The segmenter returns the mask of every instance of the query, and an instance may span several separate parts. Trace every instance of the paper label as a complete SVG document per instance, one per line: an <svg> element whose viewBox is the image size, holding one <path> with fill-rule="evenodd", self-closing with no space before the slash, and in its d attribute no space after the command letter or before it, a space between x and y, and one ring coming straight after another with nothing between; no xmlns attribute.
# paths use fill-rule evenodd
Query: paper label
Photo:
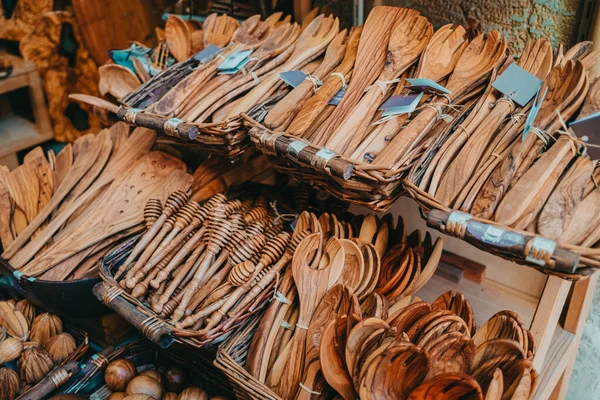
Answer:
<svg viewBox="0 0 600 400"><path fill-rule="evenodd" d="M211 59L222 49L218 47L213 45L209 45L201 51L197 53L193 56L194 59L202 63L206 62Z"/></svg>
<svg viewBox="0 0 600 400"><path fill-rule="evenodd" d="M592 160L596 160L600 159L600 148L594 146L600 145L600 111L589 115L571 123L569 126L577 136L584 140L584 141L594 145L586 147L588 154Z"/></svg>
<svg viewBox="0 0 600 400"><path fill-rule="evenodd" d="M237 69L237 70L242 69L243 65L247 64L247 60L249 56L252 52L252 50L245 50L241 51L235 51L230 55L216 68L220 71L227 71Z"/></svg>
<svg viewBox="0 0 600 400"><path fill-rule="evenodd" d="M221 70L218 73L218 75L228 75L237 73L237 72L243 68L250 62L250 58L247 58L244 60L234 68Z"/></svg>
<svg viewBox="0 0 600 400"><path fill-rule="evenodd" d="M520 67L515 62L507 67L505 71L493 82L492 86L519 105L523 107L529 103L539 90L542 85L542 80L531 74Z"/></svg>
<svg viewBox="0 0 600 400"><path fill-rule="evenodd" d="M280 79L287 83L289 85L293 87L297 86L305 80L306 76L307 75L303 72L298 70L291 70L293 71L288 71L280 73L279 75Z"/></svg>
<svg viewBox="0 0 600 400"><path fill-rule="evenodd" d="M432 80L423 78L421 79L406 79L409 85L404 88L417 92L424 92L442 94L452 94L452 92L443 86Z"/></svg>
<svg viewBox="0 0 600 400"><path fill-rule="evenodd" d="M398 96L392 96L378 109L383 111L382 116L384 117L401 114L410 113L414 111L420 102L423 96L423 93L420 93L416 95Z"/></svg>
<svg viewBox="0 0 600 400"><path fill-rule="evenodd" d="M346 88L341 88L336 94L329 102L328 104L331 105L337 106L342 100L343 97L346 91Z"/></svg>
<svg viewBox="0 0 600 400"><path fill-rule="evenodd" d="M530 129L532 127L536 117L540 109L544 99L547 93L547 87L544 93L540 96L539 88L537 93L533 104L528 115L525 123L524 130L522 136L522 140L525 140Z"/></svg>

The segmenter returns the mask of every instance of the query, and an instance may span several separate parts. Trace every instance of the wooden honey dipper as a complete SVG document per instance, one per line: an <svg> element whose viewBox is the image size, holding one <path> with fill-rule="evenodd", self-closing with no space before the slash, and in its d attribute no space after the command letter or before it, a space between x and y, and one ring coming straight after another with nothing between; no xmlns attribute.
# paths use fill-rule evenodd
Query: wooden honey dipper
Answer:
<svg viewBox="0 0 600 400"><path fill-rule="evenodd" d="M212 211L209 219L208 234L208 242L205 255L193 278L184 290L183 298L172 316L172 321L177 322L183 317L185 310L193 295L198 289L200 282L209 266L214 262L215 258L221 250L227 243L231 237L231 233L227 219L226 208L224 204L217 204Z"/></svg>
<svg viewBox="0 0 600 400"><path fill-rule="evenodd" d="M254 201L252 198L249 198L242 200L242 206L240 210L241 213L245 215L246 214L253 208Z"/></svg>
<svg viewBox="0 0 600 400"><path fill-rule="evenodd" d="M164 247L160 246L152 257L150 262L155 264L167 254L192 232L202 226L210 212L216 204L226 202L226 197L222 194L217 194L209 199L204 205L200 206L198 210L194 212L190 223L186 226L170 240L168 236L163 242L168 244ZM174 227L174 229L177 228L177 220ZM195 210L196 206L192 205Z"/></svg>
<svg viewBox="0 0 600 400"><path fill-rule="evenodd" d="M261 256L251 279L235 289L224 303L211 317L204 330L210 330L216 326L226 314L229 309L232 308L241 297L249 289L252 282L261 271L275 262L282 257L286 249L291 238L290 234L286 232L282 232L269 241L265 246L262 252ZM181 324L175 324L179 328L183 328L194 325L197 320L192 314L184 320Z"/></svg>
<svg viewBox="0 0 600 400"><path fill-rule="evenodd" d="M167 218L157 235L153 239L148 246L142 253L131 269L128 270L126 275L120 282L120 286L125 289L127 289L127 280L135 275L140 268L142 268L155 251L163 239L173 227L176 219L176 215L174 214Z"/></svg>
<svg viewBox="0 0 600 400"><path fill-rule="evenodd" d="M260 295L263 290L268 287L275 278L291 261L298 245L304 238L311 234L311 230L305 230L293 235L284 254L252 288L248 294L236 305L230 313L230 315L243 308Z"/></svg>
<svg viewBox="0 0 600 400"><path fill-rule="evenodd" d="M161 214L138 242L126 260L117 271L114 277L116 279L122 276L122 275L133 261L148 245L161 229L162 226L166 220L184 205L188 198L187 194L182 191L176 191L167 198L164 209L161 206ZM148 203L152 202L152 207L156 207L156 199L151 199Z"/></svg>
<svg viewBox="0 0 600 400"><path fill-rule="evenodd" d="M194 201L188 201L177 213L173 227L157 248L150 261L137 270L136 273L127 278L126 283L127 287L131 289L148 274L149 271L155 266L168 254L170 254L175 246L167 250L168 246L179 233L185 228L190 225L195 215L199 212L200 208L199 204Z"/></svg>
<svg viewBox="0 0 600 400"><path fill-rule="evenodd" d="M161 215L163 207L160 199L154 198L149 199L144 208L144 212L143 214L147 231L151 228Z"/></svg>
<svg viewBox="0 0 600 400"><path fill-rule="evenodd" d="M206 274L211 277L194 296L187 308L185 312L186 317L193 314L198 305L202 303L207 296L225 280L233 266L245 261L250 260L262 250L266 243L266 238L261 234L246 238L230 254L224 267L217 272L211 275Z"/></svg>

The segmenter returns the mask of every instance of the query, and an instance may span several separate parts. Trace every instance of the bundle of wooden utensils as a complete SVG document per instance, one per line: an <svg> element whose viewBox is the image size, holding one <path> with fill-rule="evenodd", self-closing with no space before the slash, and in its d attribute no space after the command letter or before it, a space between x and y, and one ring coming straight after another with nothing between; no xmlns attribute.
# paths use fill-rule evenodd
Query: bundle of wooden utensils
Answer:
<svg viewBox="0 0 600 400"><path fill-rule="evenodd" d="M275 393L264 387L265 397L287 399L309 399L315 396L333 397L336 393L344 399L378 399L383 398L423 400L432 398L465 399L528 399L533 395L538 375L531 365L535 349L532 336L518 316L510 311L500 311L490 318L480 329L476 331L474 315L470 304L461 293L447 292L436 299L432 304L407 296L389 308L386 300L374 294L362 302L349 285L337 284L320 296L321 301L310 300L310 310L315 309L310 322L305 322L305 310L301 304L300 312L285 312L268 322L269 311L261 322L248 351L245 367L256 379L270 387ZM280 337L265 336L264 323L280 326L285 333ZM270 359L278 353L267 346L285 348L274 364ZM300 294L300 301L309 299Z"/></svg>
<svg viewBox="0 0 600 400"><path fill-rule="evenodd" d="M151 150L156 138L155 132L140 127L131 131L125 123L119 123L96 134L88 134L67 145L56 155L50 150L47 159L40 147L26 154L24 163L10 172L5 169L0 170L0 234L4 251L2 257L9 262L11 267L28 276L51 280L77 279L97 275L96 261L116 242L143 230L143 209L149 197L164 201L170 193L179 190L186 192L190 189L193 179L182 161L163 152Z"/></svg>
<svg viewBox="0 0 600 400"><path fill-rule="evenodd" d="M17 301L0 301L0 367L0 398L9 400L13 400L27 391L50 374L55 367L82 355L87 349L87 343L82 347L69 332L63 332L63 323L58 316L47 313L38 313L35 307L26 300ZM17 366L18 372L12 369ZM11 365L15 360L17 365Z"/></svg>

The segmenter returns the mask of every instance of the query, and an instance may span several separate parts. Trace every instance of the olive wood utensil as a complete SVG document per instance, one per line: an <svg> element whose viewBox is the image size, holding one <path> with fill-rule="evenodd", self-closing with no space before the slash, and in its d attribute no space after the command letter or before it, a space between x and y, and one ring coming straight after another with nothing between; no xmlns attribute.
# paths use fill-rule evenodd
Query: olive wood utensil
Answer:
<svg viewBox="0 0 600 400"><path fill-rule="evenodd" d="M0 240L4 249L8 248L13 241L14 237L12 232L10 228L11 227L12 213L12 199L8 190L2 180L0 180Z"/></svg>
<svg viewBox="0 0 600 400"><path fill-rule="evenodd" d="M267 127L281 131L285 130L309 97L311 93L315 92L315 83L309 79L306 79L292 90L269 111L265 118L264 123ZM329 74L341 61L345 53L347 34L347 30L342 30L331 42L328 46L323 60L317 69L310 76L318 82Z"/></svg>
<svg viewBox="0 0 600 400"><path fill-rule="evenodd" d="M76 140L75 143L76 152L78 156L52 198L45 208L32 219L27 227L4 252L2 256L9 261L14 268L19 268L33 256L47 241L51 235L45 236L48 227L32 241L31 241L27 247L31 248L33 242L42 242L29 255L23 255L27 250L20 251L16 258L15 256L20 249L49 216L51 212L55 209L92 165L100 152L99 139L92 134L88 134Z"/></svg>
<svg viewBox="0 0 600 400"><path fill-rule="evenodd" d="M477 381L468 375L460 374L445 374L425 382L418 387L408 396L408 400L423 400L436 398L470 400L483 400L482 390Z"/></svg>
<svg viewBox="0 0 600 400"><path fill-rule="evenodd" d="M577 245L581 245L584 241L590 237L597 227L600 220L600 189L596 188L590 193L576 206L571 219L561 236L559 241L562 243L567 243Z"/></svg>
<svg viewBox="0 0 600 400"><path fill-rule="evenodd" d="M553 240L558 240L568 225L577 206L583 198L583 193L586 185L592 175L595 165L593 161L586 157L578 157L574 163L563 175L560 181L554 189L541 211L537 223L537 229L539 233Z"/></svg>
<svg viewBox="0 0 600 400"><path fill-rule="evenodd" d="M492 139L498 128L508 114L515 110L515 104L509 99L501 98L495 105L491 111L467 140L463 147L446 170L435 193L435 198L444 204L451 204L471 177L474 172L482 154ZM526 47L518 62L518 66L543 81L550 71L552 64L552 48L548 39L540 39L531 45Z"/></svg>
<svg viewBox="0 0 600 400"><path fill-rule="evenodd" d="M216 13L211 13L206 19L203 24L203 38L204 46L206 47L211 44L220 47L226 46L230 41L240 25L234 18L225 14L219 15Z"/></svg>
<svg viewBox="0 0 600 400"><path fill-rule="evenodd" d="M349 286L353 290L357 289L363 277L364 264L363 253L357 244L351 240L347 239L340 239L340 242L344 249L345 259L344 264L344 268L339 278L337 283Z"/></svg>
<svg viewBox="0 0 600 400"><path fill-rule="evenodd" d="M63 237L39 257L22 268L22 272L31 276L36 276L48 270L66 259L69 255L82 250L114 234L130 228L143 221L143 208L148 198L161 194L166 197L170 193L176 190L185 190L189 188L191 176L181 171L184 167L181 161L160 152L151 152L136 163L127 174L114 181L108 189L108 195L104 204L101 218L96 215L89 215L86 222L80 225L78 229Z"/></svg>
<svg viewBox="0 0 600 400"><path fill-rule="evenodd" d="M366 131L372 119L388 92L389 82L394 81L412 65L419 57L434 32L431 23L423 16L415 15L410 18L406 18L399 23L392 33L389 41L386 59L383 69L374 85L368 87L367 91L339 127L335 129L326 144L329 149L349 156L354 152L363 139Z"/></svg>
<svg viewBox="0 0 600 400"><path fill-rule="evenodd" d="M448 90L453 92L445 97L436 97L435 102L440 107L458 100L478 85L490 75L494 68L505 60L507 44L505 39L496 31L491 31L486 36L480 35L469 43L469 44L461 54L452 74L449 78L446 86ZM373 161L373 165L389 165L394 163L422 139L432 127L439 115L437 107L430 107L422 110L383 150ZM462 43L460 38L456 38L456 33L460 34L462 30L456 29L454 39ZM445 57L453 57L456 52L449 54L445 53Z"/></svg>
<svg viewBox="0 0 600 400"><path fill-rule="evenodd" d="M340 358L336 349L336 341L338 320L334 319L326 325L321 337L320 356L322 371L327 382L337 393L341 395L344 400L356 399L358 397L355 391L350 375L348 374L346 365Z"/></svg>
<svg viewBox="0 0 600 400"><path fill-rule="evenodd" d="M29 222L33 221L38 212L39 188L39 183L35 167L28 163L19 166L9 173L5 179L5 183L14 202L13 223L18 237L25 229Z"/></svg>
<svg viewBox="0 0 600 400"><path fill-rule="evenodd" d="M248 93L243 98L238 104L229 111L228 117L233 117L249 110L280 81L278 72L292 70L304 65L307 61L313 59L317 54L321 53L339 32L339 21L337 18L320 16L314 19L309 26L300 36L297 41L293 52L285 63L277 68Z"/></svg>
<svg viewBox="0 0 600 400"><path fill-rule="evenodd" d="M358 47L354 71L346 92L344 96L328 120L318 130L316 134L320 140L314 144L319 145L328 141L334 131L353 109L362 96L366 88L375 81L383 69L386 59L388 44L392 33L397 24L405 17L414 15L417 11L395 7L383 6L375 6L370 12L364 25Z"/></svg>
<svg viewBox="0 0 600 400"><path fill-rule="evenodd" d="M331 74L327 78L323 80L323 84L316 93L305 102L287 129L287 131L291 134L307 138L306 132L309 128L317 119L322 112L326 109L329 102L339 91L350 77L356 58L359 42L363 27L360 26L351 28L346 42L344 58ZM320 140L312 139L313 143L318 144ZM329 108L332 113L334 108ZM345 79L340 79L342 75Z"/></svg>
<svg viewBox="0 0 600 400"><path fill-rule="evenodd" d="M156 132L143 128L135 128L120 152L115 157L111 157L100 175L90 187L58 215L54 216L46 228L37 236L21 249L21 247L43 221L58 205L90 168L102 149L100 142L102 138L83 136L87 137L86 141L77 146L79 139L75 142L76 146L82 148L76 154L86 156L87 160L81 160L81 157L77 157L67 176L69 180L65 179L65 184L59 186L52 199L36 219L35 224L31 223L24 233L22 241L17 239L6 253L4 258L10 258L12 265L18 268L30 260L33 256L58 230L79 207L96 194L100 190L124 174L132 167L132 163L135 163L148 153L156 137Z"/></svg>
<svg viewBox="0 0 600 400"><path fill-rule="evenodd" d="M54 168L55 176L55 187L58 189L64 180L73 164L74 159L73 152L73 146L70 142L55 156L55 164Z"/></svg>
<svg viewBox="0 0 600 400"><path fill-rule="evenodd" d="M290 343L288 351L281 355L287 359L287 367L283 372L278 382L273 386L273 390L284 398L288 398L297 392L303 369L307 330L315 310L328 288L336 282L343 266L344 254L343 248L336 238L331 238L324 247L322 256L315 270L309 264L312 254L321 250L321 234L311 234L299 244L292 262L292 270L300 302L300 312L295 333Z"/></svg>
<svg viewBox="0 0 600 400"><path fill-rule="evenodd" d="M101 95L104 96L108 93L118 99L122 99L139 87L142 83L135 73L133 73L130 69L117 64L106 64L98 68L99 78L98 86Z"/></svg>
<svg viewBox="0 0 600 400"><path fill-rule="evenodd" d="M192 43L190 26L180 17L174 14L170 14L165 25L165 38L169 51L178 62L186 59L191 55L192 49Z"/></svg>

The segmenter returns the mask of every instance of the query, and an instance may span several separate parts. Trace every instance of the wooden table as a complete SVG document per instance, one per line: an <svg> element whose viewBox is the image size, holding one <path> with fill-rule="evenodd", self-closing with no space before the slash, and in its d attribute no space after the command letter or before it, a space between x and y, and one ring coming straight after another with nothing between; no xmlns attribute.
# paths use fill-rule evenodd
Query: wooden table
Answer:
<svg viewBox="0 0 600 400"><path fill-rule="evenodd" d="M54 136L47 109L41 82L35 64L31 62L5 52L0 51L0 59L7 59L13 67L12 74L7 78L0 81L0 95L23 88L28 86L35 123L21 117L12 114L0 115L0 165L6 165L12 169L18 165L16 154L17 152L34 146L53 138Z"/></svg>

